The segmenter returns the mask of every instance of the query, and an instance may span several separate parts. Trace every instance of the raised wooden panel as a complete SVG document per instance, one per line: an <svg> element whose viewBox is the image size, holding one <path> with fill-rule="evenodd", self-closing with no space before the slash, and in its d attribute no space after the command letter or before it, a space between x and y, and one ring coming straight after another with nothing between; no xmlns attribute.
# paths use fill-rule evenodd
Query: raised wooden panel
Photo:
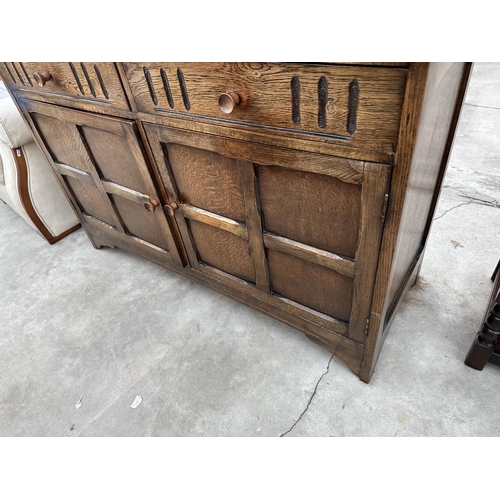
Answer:
<svg viewBox="0 0 500 500"><path fill-rule="evenodd" d="M158 222L157 217L155 213L151 213L146 210L143 205L134 202L120 196L111 195L111 198L117 210L118 214L125 225L127 233L140 238L143 240L153 244L159 248L168 249L169 247L164 231Z"/></svg>
<svg viewBox="0 0 500 500"><path fill-rule="evenodd" d="M145 181L143 172L137 168L137 163L135 157L131 154L129 138L100 128L94 128L87 126L83 126L80 130L91 150L95 165L100 173L102 178L143 193L148 193L149 187L149 183Z"/></svg>
<svg viewBox="0 0 500 500"><path fill-rule="evenodd" d="M73 167L77 167L90 175L90 170L86 162L81 162L80 157L88 155L81 141L71 133L66 122L51 116L34 112L30 115L41 135L47 139L54 138L54 140L46 140L46 146L55 162L62 163Z"/></svg>
<svg viewBox="0 0 500 500"><path fill-rule="evenodd" d="M359 185L346 183L328 176L276 167L258 166L257 174L263 217L264 230L323 250L354 258L357 247L361 209L361 189Z"/></svg>
<svg viewBox="0 0 500 500"><path fill-rule="evenodd" d="M255 284L255 270L253 260L251 256L248 241L233 234L202 223L195 220L189 220L188 224L191 231L197 252L201 261L220 270Z"/></svg>
<svg viewBox="0 0 500 500"><path fill-rule="evenodd" d="M81 180L69 176L65 176L65 180L72 192L74 198L77 202L84 213L89 215L114 227L115 223L112 214L107 205L104 201L100 193L96 188L92 187L87 183Z"/></svg>
<svg viewBox="0 0 500 500"><path fill-rule="evenodd" d="M348 322L351 309L352 279L327 268L285 253L267 249L267 254L272 291L277 294L311 308L334 318Z"/></svg>
<svg viewBox="0 0 500 500"><path fill-rule="evenodd" d="M391 153L395 151L407 74L407 69L359 66L343 66L312 64L244 63L151 63L137 62L124 65L138 109L150 113L180 113L220 120L230 120L232 124L239 123L270 127L275 131L289 131L293 133L326 135L359 147L382 150ZM237 93L241 101L231 114L225 114L219 107L219 96L223 93Z"/></svg>
<svg viewBox="0 0 500 500"><path fill-rule="evenodd" d="M235 160L213 152L173 143L167 143L165 146L167 151L168 159L178 191L179 198L183 202L226 217L238 221L245 221L245 210L239 169Z"/></svg>

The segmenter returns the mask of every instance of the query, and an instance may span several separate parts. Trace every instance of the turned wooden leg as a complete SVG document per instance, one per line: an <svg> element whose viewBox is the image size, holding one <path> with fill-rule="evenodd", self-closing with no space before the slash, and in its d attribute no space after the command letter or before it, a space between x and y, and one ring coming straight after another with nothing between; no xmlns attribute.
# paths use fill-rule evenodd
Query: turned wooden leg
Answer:
<svg viewBox="0 0 500 500"><path fill-rule="evenodd" d="M500 333L500 297L497 298L491 310L484 323L481 331L477 334L466 358L465 363L467 365L478 370L482 370L490 358L494 349Z"/></svg>

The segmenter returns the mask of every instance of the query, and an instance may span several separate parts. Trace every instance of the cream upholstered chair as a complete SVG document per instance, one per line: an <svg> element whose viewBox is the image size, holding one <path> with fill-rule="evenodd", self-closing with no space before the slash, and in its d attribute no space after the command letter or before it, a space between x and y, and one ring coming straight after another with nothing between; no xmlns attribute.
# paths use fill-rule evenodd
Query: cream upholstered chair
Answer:
<svg viewBox="0 0 500 500"><path fill-rule="evenodd" d="M77 218L54 176L44 156L34 141L32 135L11 98L8 94L2 81L0 81L0 199L8 205L51 244L75 230L79 227Z"/></svg>

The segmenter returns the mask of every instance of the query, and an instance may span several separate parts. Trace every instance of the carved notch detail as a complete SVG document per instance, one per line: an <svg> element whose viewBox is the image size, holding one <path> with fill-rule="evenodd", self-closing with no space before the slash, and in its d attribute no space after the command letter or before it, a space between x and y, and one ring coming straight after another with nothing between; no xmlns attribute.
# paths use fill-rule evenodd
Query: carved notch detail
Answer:
<svg viewBox="0 0 500 500"><path fill-rule="evenodd" d="M293 123L297 125L300 124L301 119L300 112L300 80L298 76L293 76L291 81L292 103L292 117Z"/></svg>
<svg viewBox="0 0 500 500"><path fill-rule="evenodd" d="M354 80L350 83L349 90L348 115L347 122L347 130L349 134L353 134L355 132L357 124L357 115L359 103L359 93L360 91L358 81Z"/></svg>
<svg viewBox="0 0 500 500"><path fill-rule="evenodd" d="M318 82L318 124L320 128L326 128L326 108L328 101L328 82L325 76L321 76Z"/></svg>

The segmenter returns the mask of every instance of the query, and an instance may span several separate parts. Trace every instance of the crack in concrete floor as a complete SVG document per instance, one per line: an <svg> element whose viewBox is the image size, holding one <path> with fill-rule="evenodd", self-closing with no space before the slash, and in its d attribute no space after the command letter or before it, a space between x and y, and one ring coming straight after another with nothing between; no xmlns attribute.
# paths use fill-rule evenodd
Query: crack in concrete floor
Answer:
<svg viewBox="0 0 500 500"><path fill-rule="evenodd" d="M323 378L329 371L331 362L332 362L334 356L332 355L329 360L326 371L323 373L317 382L313 392L306 406L306 407L299 417L293 424L289 429L289 430L279 435L278 437L283 437L287 434L290 433L297 424L301 419L302 417L307 411L317 391L319 384Z"/></svg>
<svg viewBox="0 0 500 500"><path fill-rule="evenodd" d="M451 211L462 206L472 204L476 204L489 206L493 208L500 208L499 203L495 200L485 200L481 198L469 195L460 189L448 188L447 189L459 191L461 193L461 197L469 199L469 202L464 202L452 207L444 212L443 214L438 217L434 218L433 221L439 220L445 215Z"/></svg>

